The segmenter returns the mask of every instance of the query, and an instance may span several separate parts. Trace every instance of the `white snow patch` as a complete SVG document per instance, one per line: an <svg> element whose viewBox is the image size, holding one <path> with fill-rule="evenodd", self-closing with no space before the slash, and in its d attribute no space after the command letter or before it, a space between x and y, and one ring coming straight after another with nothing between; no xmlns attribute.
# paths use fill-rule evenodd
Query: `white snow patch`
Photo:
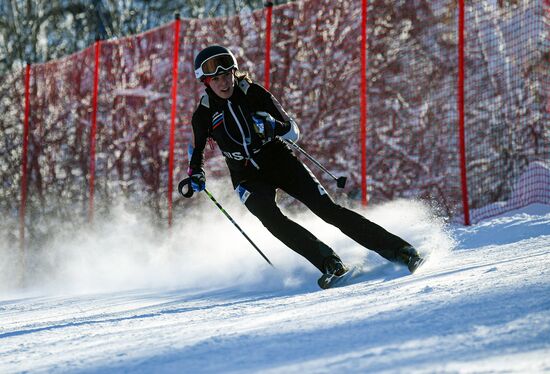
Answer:
<svg viewBox="0 0 550 374"><path fill-rule="evenodd" d="M250 230L279 270L274 272L222 216L212 214L204 221L191 217L176 225L169 238L162 239L138 217L121 210L117 220L100 225L95 232L81 232L66 236L47 249L59 256L50 273L37 272L32 292L11 291L0 299L0 372L130 372L137 373L162 372L315 372L545 372L550 370L550 239L547 225L550 207L537 204L469 227L447 226L419 202L401 201L366 209L368 217L417 245L431 259L412 276L363 250L324 223L305 214L295 217L340 252L346 261L363 260L374 268L354 285L323 291L315 286L317 271L284 246L272 243L271 235L255 230L258 224L248 215L241 215L239 207L227 204L241 225Z"/></svg>

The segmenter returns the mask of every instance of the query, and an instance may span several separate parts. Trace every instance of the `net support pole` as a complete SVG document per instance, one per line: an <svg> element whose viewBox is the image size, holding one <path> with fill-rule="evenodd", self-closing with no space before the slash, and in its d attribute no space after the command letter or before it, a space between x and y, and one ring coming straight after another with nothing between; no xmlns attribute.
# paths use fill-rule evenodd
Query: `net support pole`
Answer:
<svg viewBox="0 0 550 374"><path fill-rule="evenodd" d="M272 19L272 13L273 3L268 1L265 5L266 9L266 32L265 55L264 80L264 86L268 91L270 87L270 75L271 53L271 41Z"/></svg>
<svg viewBox="0 0 550 374"><path fill-rule="evenodd" d="M366 171L367 167L366 150L366 134L368 114L367 85L367 49L368 45L367 38L367 21L368 15L367 10L368 4L368 0L362 0L361 40L361 70L360 117L361 139L361 179L362 203L365 207L368 201L367 194L367 184Z"/></svg>
<svg viewBox="0 0 550 374"><path fill-rule="evenodd" d="M94 74L92 98L90 140L90 156L89 179L89 196L88 219L90 223L93 221L94 213L94 200L95 178L95 168L96 146L97 117L98 97L99 75L99 70L101 46L101 40L97 37L94 46Z"/></svg>
<svg viewBox="0 0 550 374"><path fill-rule="evenodd" d="M469 204L467 182L466 157L465 132L465 105L464 101L465 95L465 71L464 67L465 37L465 4L464 0L459 0L458 3L458 60L457 98L457 102L459 129L459 145L460 161L461 181L462 199L465 225L470 225Z"/></svg>
<svg viewBox="0 0 550 374"><path fill-rule="evenodd" d="M24 112L23 135L22 164L21 189L21 197L19 215L19 230L20 252L20 263L23 269L24 268L25 248L25 221L27 198L28 184L27 186L28 160L28 150L29 128L30 106L30 83L31 65L27 61L24 77Z"/></svg>
<svg viewBox="0 0 550 374"><path fill-rule="evenodd" d="M172 78L171 101L172 99L171 108L170 133L169 143L168 188L168 226L171 227L172 223L172 216L173 200L172 196L173 192L174 164L175 135L177 106L177 90L178 78L179 56L180 24L180 13L175 14L174 30L173 55Z"/></svg>

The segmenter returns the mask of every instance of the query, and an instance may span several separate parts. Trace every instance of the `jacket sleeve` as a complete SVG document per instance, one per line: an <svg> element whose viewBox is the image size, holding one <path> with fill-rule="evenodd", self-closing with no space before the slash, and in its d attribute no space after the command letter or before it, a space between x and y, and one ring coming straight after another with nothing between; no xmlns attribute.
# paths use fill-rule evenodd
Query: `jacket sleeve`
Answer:
<svg viewBox="0 0 550 374"><path fill-rule="evenodd" d="M204 163L204 152L208 136L209 136L208 127L209 129L208 116L204 112L200 106L194 113L192 119L192 127L193 131L192 140L188 147L189 163L188 174L191 175L200 172L204 173L203 167Z"/></svg>
<svg viewBox="0 0 550 374"><path fill-rule="evenodd" d="M275 97L271 93L261 86L257 84L252 84L249 96L257 98L257 106L258 110L262 110L271 114L277 121L275 129L275 135L281 136L283 138L295 142L299 139L300 131L294 119L289 116Z"/></svg>

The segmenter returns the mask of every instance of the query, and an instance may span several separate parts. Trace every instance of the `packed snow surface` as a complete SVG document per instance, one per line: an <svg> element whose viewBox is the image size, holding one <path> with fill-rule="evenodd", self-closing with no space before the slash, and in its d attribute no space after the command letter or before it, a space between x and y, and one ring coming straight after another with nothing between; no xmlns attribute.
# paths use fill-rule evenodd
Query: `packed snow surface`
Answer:
<svg viewBox="0 0 550 374"><path fill-rule="evenodd" d="M446 224L431 213L431 209L418 202L398 201L363 211L371 219L413 243L430 259L414 276L354 244L337 230L306 213L293 217L338 251L347 263L362 263L367 273L348 286L324 291L316 286L318 271L268 234L259 223L235 205L229 210L276 266L273 270L219 212L205 205L208 217L197 215L176 224L170 235L163 237L138 217L121 209L117 219L99 225L92 231L66 233L26 260L34 267L26 288L0 287L0 372L130 372L134 373L261 372L307 373L314 372L510 372L533 373L550 371L550 206L534 205L467 227ZM1 269L5 274L9 267L4 260Z"/></svg>

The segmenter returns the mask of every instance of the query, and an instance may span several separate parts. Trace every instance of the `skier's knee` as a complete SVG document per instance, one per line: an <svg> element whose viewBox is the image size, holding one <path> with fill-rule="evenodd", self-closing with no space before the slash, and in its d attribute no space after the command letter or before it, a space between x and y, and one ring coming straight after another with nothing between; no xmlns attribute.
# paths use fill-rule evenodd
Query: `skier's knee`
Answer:
<svg viewBox="0 0 550 374"><path fill-rule="evenodd" d="M342 211L344 208L337 204L331 201L330 201L323 204L319 205L317 209L315 209L314 213L328 223L334 225L338 223L340 219Z"/></svg>

